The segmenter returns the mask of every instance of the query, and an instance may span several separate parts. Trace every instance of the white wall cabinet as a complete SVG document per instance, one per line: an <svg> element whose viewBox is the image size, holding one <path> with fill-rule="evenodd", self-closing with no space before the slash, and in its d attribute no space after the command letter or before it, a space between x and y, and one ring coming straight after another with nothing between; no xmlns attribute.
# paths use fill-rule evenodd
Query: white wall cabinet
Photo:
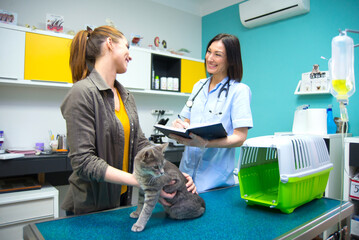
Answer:
<svg viewBox="0 0 359 240"><path fill-rule="evenodd" d="M117 74L116 79L122 83L126 88L134 89L138 89L149 90L150 88L151 64L151 53L134 47L130 47L130 55L132 59L128 64L127 72L123 74Z"/></svg>
<svg viewBox="0 0 359 240"><path fill-rule="evenodd" d="M351 201L355 206L353 215L359 215L359 200L349 198L351 183L350 178L353 178L355 174L359 171L359 154L358 156L359 150L359 137L348 137L344 139L345 147L344 146L345 152L344 157L345 155L344 170L345 168L343 179L343 197L345 201ZM352 219L351 222L351 234L359 238L359 221ZM357 191L354 188L353 192Z"/></svg>
<svg viewBox="0 0 359 240"><path fill-rule="evenodd" d="M343 199L342 191L342 187L340 179L342 179L343 175L343 167L342 169L344 159L343 140L341 134L329 134L323 137L327 142L329 144L329 148L330 160L333 165L333 169L330 173L328 182L327 187L325 191L325 196L330 198L339 199ZM351 132L347 135L351 137Z"/></svg>
<svg viewBox="0 0 359 240"><path fill-rule="evenodd" d="M343 142L343 138L341 134L330 134L322 136L328 146L329 153L330 157L330 160L333 165L333 169L330 173L328 183L325 192L325 197L336 199L340 200L344 198L345 200L345 196L342 191L343 184L343 174L344 155ZM330 235L339 230L337 226L334 226L323 233L323 239L327 239ZM348 133L348 137L352 135L351 133Z"/></svg>
<svg viewBox="0 0 359 240"><path fill-rule="evenodd" d="M48 74L31 66L31 63L43 67L44 63L38 61L44 59L43 54L35 49L40 45L53 46L61 51L69 46L68 41L73 37L65 34L57 34L40 30L32 30L27 28L15 26L9 26L4 24L0 24L0 84L5 85L18 85L22 86L71 88L72 84L68 81L69 77L63 77L57 79L58 75L52 76L53 72L49 70ZM159 51L130 46L130 55L132 59L128 64L126 73L122 74L117 74L116 78L128 89L136 92L141 91L146 94L153 94L168 95L177 94L180 96L188 96L190 91L183 92L165 91L154 91L151 88L151 73L153 66L152 55L161 56L164 58L177 59L179 63L184 62L188 62L191 64L183 64L185 69L181 69L181 64L179 64L178 73L189 72L192 77L197 81L201 78L205 77L205 74L202 60L192 59L173 54L163 51ZM181 86L188 85L188 89L192 89L194 81L187 76L181 76ZM63 62L63 58L67 59L61 55L62 58L54 58L58 61ZM195 73L201 73L203 77L196 77ZM47 59L55 55L52 54L45 57ZM45 41L39 45L38 41ZM33 79L42 81L28 81ZM68 61L66 61L66 69L68 65ZM56 83L61 81L66 81L63 83ZM58 82L53 83L54 79Z"/></svg>
<svg viewBox="0 0 359 240"><path fill-rule="evenodd" d="M353 166L353 165L349 163L355 159L350 159L351 153L351 149L353 153L353 149L350 148L356 148L355 150L358 151L357 149L358 147L359 149L359 137L348 137L344 139L345 147L345 155L344 170L345 168L343 179L344 177L343 188L343 199L346 201L351 200L349 199L350 183L350 178L354 176L355 172L359 170L358 166ZM359 166L359 157L359 156L355 156L357 157L357 162Z"/></svg>
<svg viewBox="0 0 359 240"><path fill-rule="evenodd" d="M58 218L59 214L58 206L59 204L58 189L48 185L41 188L42 189L7 193L2 193L0 196L0 239L5 240L7 239L12 240L23 239L23 227L28 224L39 221Z"/></svg>
<svg viewBox="0 0 359 240"><path fill-rule="evenodd" d="M15 80L20 79L24 79L24 70L25 48L25 32L11 29L4 28L0 28L0 72L0 79L10 79Z"/></svg>

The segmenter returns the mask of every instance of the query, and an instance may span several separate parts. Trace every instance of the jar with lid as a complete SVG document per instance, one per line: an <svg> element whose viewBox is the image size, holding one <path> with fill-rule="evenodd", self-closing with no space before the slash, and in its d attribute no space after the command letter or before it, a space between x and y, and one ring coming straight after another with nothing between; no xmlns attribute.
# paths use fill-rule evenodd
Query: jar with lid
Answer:
<svg viewBox="0 0 359 240"><path fill-rule="evenodd" d="M4 142L4 131L0 130L0 154L5 153Z"/></svg>

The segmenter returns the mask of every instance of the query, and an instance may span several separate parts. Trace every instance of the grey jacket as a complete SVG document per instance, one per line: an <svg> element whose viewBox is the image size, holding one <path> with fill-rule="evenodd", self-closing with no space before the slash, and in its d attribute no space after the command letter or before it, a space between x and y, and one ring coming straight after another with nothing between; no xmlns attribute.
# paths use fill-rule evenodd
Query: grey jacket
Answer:
<svg viewBox="0 0 359 240"><path fill-rule="evenodd" d="M124 149L124 132L122 124L116 116L112 90L102 78L95 69L88 77L75 83L67 95L61 107L62 114L66 121L67 129L67 138L69 149L69 154L73 171L69 179L70 186L62 206L63 209L79 214L113 208L120 207L121 185L112 184L104 182L105 171L109 165L119 169L122 168ZM133 161L137 152L146 146L150 144L144 135L140 127L134 98L122 85L115 81L115 86L119 92L127 112L131 126L130 137L129 164L129 172L132 173L133 169Z"/></svg>

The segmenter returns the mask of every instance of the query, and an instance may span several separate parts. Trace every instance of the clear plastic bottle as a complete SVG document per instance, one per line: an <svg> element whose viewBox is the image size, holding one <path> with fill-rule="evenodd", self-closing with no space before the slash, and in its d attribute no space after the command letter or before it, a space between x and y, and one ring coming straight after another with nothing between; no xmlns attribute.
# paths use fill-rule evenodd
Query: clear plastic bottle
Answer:
<svg viewBox="0 0 359 240"><path fill-rule="evenodd" d="M335 134L337 130L337 125L335 124L332 110L332 105L330 105L332 104L328 105L327 112L327 133L330 134Z"/></svg>
<svg viewBox="0 0 359 240"><path fill-rule="evenodd" d="M336 97L338 101L347 101L350 96L355 92L354 69L354 44L353 39L348 36L345 30L338 35L332 39L332 57L329 62L330 75L331 79L332 86L331 90L334 97Z"/></svg>

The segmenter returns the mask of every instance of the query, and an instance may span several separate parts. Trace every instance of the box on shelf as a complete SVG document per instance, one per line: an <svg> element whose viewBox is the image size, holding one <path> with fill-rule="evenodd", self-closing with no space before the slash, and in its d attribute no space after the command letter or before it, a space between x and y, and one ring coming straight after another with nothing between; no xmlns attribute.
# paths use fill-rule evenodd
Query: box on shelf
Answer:
<svg viewBox="0 0 359 240"><path fill-rule="evenodd" d="M354 199L359 200L359 180L357 179L351 179L350 182L350 192L349 194L350 198Z"/></svg>
<svg viewBox="0 0 359 240"><path fill-rule="evenodd" d="M323 71L315 75L310 72L304 73L302 75L301 85L300 88L300 92L312 92L327 91L329 88L329 82L328 78L329 74L328 71Z"/></svg>

